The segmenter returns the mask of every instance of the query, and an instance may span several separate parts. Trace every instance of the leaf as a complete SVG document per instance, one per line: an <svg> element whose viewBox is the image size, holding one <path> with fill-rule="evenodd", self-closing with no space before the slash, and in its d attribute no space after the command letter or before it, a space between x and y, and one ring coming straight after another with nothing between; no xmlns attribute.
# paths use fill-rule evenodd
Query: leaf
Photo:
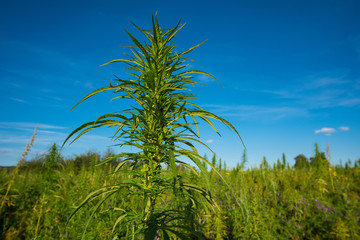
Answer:
<svg viewBox="0 0 360 240"><path fill-rule="evenodd" d="M98 210L102 204L103 203L113 194L114 194L115 191L107 193L105 197L104 197L97 203L93 209L93 210L86 224L83 232L82 239L85 239L85 234L89 224L92 219L94 215Z"/></svg>
<svg viewBox="0 0 360 240"><path fill-rule="evenodd" d="M223 87L223 86L220 82L220 81L215 78L215 77L210 74L203 71L197 70L188 70L190 71L181 72L183 73L179 74L180 75L195 74L193 73L200 74L201 74L209 77L214 79L215 80Z"/></svg>
<svg viewBox="0 0 360 240"><path fill-rule="evenodd" d="M103 187L95 191L94 191L88 195L84 201L77 207L76 208L72 213L68 219L66 223L66 227L67 226L72 217L85 205L90 201L94 200L96 198L100 195L104 194L105 193L114 192L118 189L112 190L103 191L109 188L117 187L120 185L114 185L112 186Z"/></svg>
<svg viewBox="0 0 360 240"><path fill-rule="evenodd" d="M189 49L185 51L180 53L179 55L184 55L192 51L196 48L198 47L207 41L206 39L205 41L204 41L197 45L192 47L192 48Z"/></svg>
<svg viewBox="0 0 360 240"><path fill-rule="evenodd" d="M104 87L96 90L92 92L87 95L71 108L70 111L74 108L79 104L85 100L98 93L109 90L115 89L118 87L116 86L111 86L109 87Z"/></svg>
<svg viewBox="0 0 360 240"><path fill-rule="evenodd" d="M115 222L112 229L112 233L113 233L116 227L122 220L128 216L128 214L129 213L125 212L119 216Z"/></svg>
<svg viewBox="0 0 360 240"><path fill-rule="evenodd" d="M100 67L103 66L113 63L118 62L127 62L137 64L137 62L132 60L126 59L116 59L111 61L110 61L101 65L100 66Z"/></svg>

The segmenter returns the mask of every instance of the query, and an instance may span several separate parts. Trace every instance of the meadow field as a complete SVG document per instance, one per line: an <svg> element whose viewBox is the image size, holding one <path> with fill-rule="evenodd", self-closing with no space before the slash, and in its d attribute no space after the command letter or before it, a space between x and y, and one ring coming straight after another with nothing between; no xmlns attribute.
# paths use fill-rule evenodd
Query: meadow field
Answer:
<svg viewBox="0 0 360 240"><path fill-rule="evenodd" d="M166 226L166 215L184 213L177 221L181 221L181 226L187 226L177 232L183 233L182 237L170 236L170 239L340 239L359 239L360 233L359 213L360 209L359 193L360 189L360 175L359 160L352 165L340 166L325 166L316 167L312 165L297 167L290 166L285 158L270 166L265 159L259 167L249 169L245 168L246 154L234 169L227 169L226 164L215 156L209 159L221 174L223 179L211 169L207 169L209 176L209 182L201 174L197 175L178 164L177 170L183 178L195 185L207 188L211 196L212 208L203 203L205 198L200 194L194 194L194 200L199 204L194 204L190 198L185 198L181 192L171 195L162 194L156 203L155 211L164 215L163 221ZM122 189L101 204L97 212L93 214L93 207L98 204L98 201L89 202L74 215L66 226L67 221L74 210L91 192L105 186L126 181L131 170L131 164L126 164L118 174L112 175L119 159L101 166L95 166L99 161L112 155L111 151L102 155L91 152L65 160L61 157L55 144L46 154L21 164L18 168L2 169L0 173L0 196L2 203L0 218L0 239L80 239L87 223L89 224L84 235L84 239L144 239L141 234L134 234L134 223L120 222L113 231L113 225L121 213L118 209L130 209L135 212L141 208L142 195L130 194L132 188ZM187 234L189 228L202 235ZM163 168L161 174L168 175L170 170ZM164 236L157 235L154 239L164 239ZM172 212L175 208L182 211ZM88 222L92 214L93 218Z"/></svg>

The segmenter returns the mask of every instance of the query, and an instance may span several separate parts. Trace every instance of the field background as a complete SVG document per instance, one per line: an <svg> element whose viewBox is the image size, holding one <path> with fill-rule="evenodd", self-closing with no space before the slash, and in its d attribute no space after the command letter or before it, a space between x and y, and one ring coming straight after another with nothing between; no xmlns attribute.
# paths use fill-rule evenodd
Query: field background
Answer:
<svg viewBox="0 0 360 240"><path fill-rule="evenodd" d="M210 160L222 174L228 185L208 168L211 177L208 186L201 175L197 176L180 166L177 167L183 177L200 186L208 187L214 200L215 210L197 207L189 216L187 224L203 234L206 239L359 239L360 233L359 213L360 209L359 193L360 189L360 160L354 163L348 162L343 166L330 167L326 165L316 167L310 164L306 165L289 166L285 156L270 167L265 158L259 167L246 169L246 153L236 168L228 169L225 162L213 156ZM94 166L103 159L112 155L111 150L103 154L89 152L64 161L54 145L48 152L29 161L24 162L16 168L3 168L0 172L0 196L3 203L0 218L0 239L80 239L85 225L91 213L91 208L96 202L88 204L76 214L65 229L66 223L70 215L89 193L103 186L120 182L127 178L129 169L127 164L119 174L112 175L116 162L98 167ZM100 210L91 222L86 233L86 239L113 239L112 227L119 214L116 207L137 209L139 202L139 196L133 196L127 191L122 191L103 204ZM157 206L160 210L176 208L187 208L189 204L183 202L180 196L162 196ZM118 239L131 239L132 226L120 223L115 232ZM8 185L12 184L10 190L6 195ZM162 174L168 174L168 170L164 169ZM199 195L199 202L203 201Z"/></svg>

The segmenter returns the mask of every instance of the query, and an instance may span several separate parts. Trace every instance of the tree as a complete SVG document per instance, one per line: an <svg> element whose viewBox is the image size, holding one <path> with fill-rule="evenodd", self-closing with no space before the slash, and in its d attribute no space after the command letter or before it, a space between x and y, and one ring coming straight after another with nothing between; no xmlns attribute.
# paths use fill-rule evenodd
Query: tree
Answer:
<svg viewBox="0 0 360 240"><path fill-rule="evenodd" d="M315 145L315 156L310 158L310 162L312 167L318 168L327 167L327 169L330 165L329 162L326 157L324 152L319 152L318 146L316 142Z"/></svg>
<svg viewBox="0 0 360 240"><path fill-rule="evenodd" d="M176 233L173 229L179 227L174 224L183 217L183 211L178 210L177 217L162 213L156 204L159 197L165 194L180 192L194 202L194 194L201 194L210 204L211 200L207 190L186 182L177 171L176 164L180 164L197 174L197 170L192 166L180 160L180 157L186 157L206 176L206 170L201 162L205 162L216 172L220 175L215 167L210 164L208 160L200 156L193 144L198 143L211 150L207 145L200 140L198 125L200 119L208 124L214 131L218 133L211 120L217 120L225 124L241 138L234 126L224 119L199 107L191 102L196 95L189 93L190 87L200 83L192 78L191 74L202 74L217 80L211 74L198 70L184 70L186 66L185 61L190 60L184 56L202 44L201 43L183 52L177 53L171 43L175 36L184 25L178 23L174 28L166 29L160 29L156 15L152 20L152 30L144 30L133 24L148 40L144 43L140 43L133 35L126 31L135 45L129 47L132 54L124 58L111 61L105 64L120 62L127 64L133 79L126 80L116 77L110 81L110 85L96 90L84 97L78 104L98 93L106 91L113 91L116 95L112 100L126 99L131 100L132 104L129 109L103 115L92 121L82 125L70 133L64 144L73 136L77 135L72 142L89 131L101 127L112 127L116 129L113 137L114 141L119 141L118 147L129 146L139 151L135 152L124 152L105 160L101 164L111 161L116 157L122 158L115 171L119 171L124 164L131 162L132 171L130 173L132 177L126 182L104 187L91 194L81 205L82 206L100 196L100 201L93 212L100 208L101 203L123 188L131 189L131 193L143 196L143 206L140 212L128 211L124 210L114 225L113 230L122 221L132 222L137 234L144 234L146 239L154 239L157 231L164 236L168 236L169 232ZM171 179L161 174L162 165L168 165L172 172ZM191 234L197 234L193 230ZM73 214L77 213L78 207Z"/></svg>
<svg viewBox="0 0 360 240"><path fill-rule="evenodd" d="M265 156L264 155L263 160L261 164L261 168L263 168L268 169L269 165L267 161Z"/></svg>
<svg viewBox="0 0 360 240"><path fill-rule="evenodd" d="M294 168L297 169L307 169L309 166L309 162L307 158L302 154L297 155L294 159L295 159L295 163Z"/></svg>
<svg viewBox="0 0 360 240"><path fill-rule="evenodd" d="M243 170L244 169L247 162L248 161L247 158L246 150L244 149L241 160L240 169Z"/></svg>
<svg viewBox="0 0 360 240"><path fill-rule="evenodd" d="M360 166L360 157L356 162L355 160L354 167L355 168L359 168Z"/></svg>

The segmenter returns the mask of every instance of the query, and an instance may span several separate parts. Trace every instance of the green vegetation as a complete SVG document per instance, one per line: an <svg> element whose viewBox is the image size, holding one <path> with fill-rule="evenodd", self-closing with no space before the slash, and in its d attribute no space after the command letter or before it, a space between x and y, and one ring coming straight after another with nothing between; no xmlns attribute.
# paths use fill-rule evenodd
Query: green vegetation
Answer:
<svg viewBox="0 0 360 240"><path fill-rule="evenodd" d="M220 161L213 156L212 161L226 181L228 185L212 170L208 170L211 194L217 207L214 211L199 207L185 212L189 213L186 220L187 227L197 230L205 239L358 239L360 235L360 223L359 219L360 205L359 197L360 189L360 159L350 167L317 168L310 165L305 169L288 168L288 163L277 163L270 167L262 163L260 167L247 170L240 166L231 170L219 169ZM109 152L102 155L90 152L65 161L58 154L54 154L55 147L51 147L46 155L40 156L32 161L22 163L14 178L15 167L9 171L4 169L0 173L0 199L5 196L8 183L13 179L12 185L0 214L0 239L80 239L86 224L85 219L89 219L96 202L90 202L74 215L69 225L65 228L68 218L88 194L105 186L129 180L131 164L127 163L116 175L112 175L121 158L98 167L93 166L113 154ZM113 224L121 214L117 209L142 209L142 203L137 195L130 195L124 190L110 197L99 207L99 211L94 214L85 234L85 239L132 239L134 227L128 224L118 224L116 233L112 233ZM176 217L180 209L186 210L190 203L175 195L160 195L155 207ZM177 165L178 172L181 177L200 187L206 187L204 176ZM50 156L58 156L50 180L47 174L47 164ZM162 170L163 176L172 176L171 168ZM201 195L196 195L194 200L200 202L205 201ZM191 238L189 231L180 231L185 237ZM246 154L241 160L246 160ZM194 235L191 239L198 239ZM138 235L133 239L139 239Z"/></svg>

